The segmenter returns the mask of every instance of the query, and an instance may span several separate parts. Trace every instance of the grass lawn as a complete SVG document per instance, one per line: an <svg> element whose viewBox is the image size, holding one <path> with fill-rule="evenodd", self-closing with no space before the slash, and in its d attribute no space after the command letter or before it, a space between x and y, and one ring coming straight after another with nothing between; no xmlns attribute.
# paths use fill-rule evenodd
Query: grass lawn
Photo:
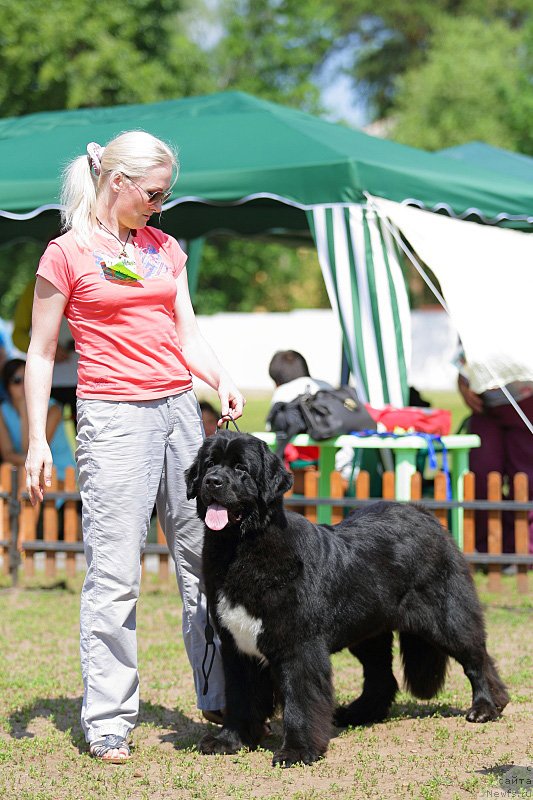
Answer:
<svg viewBox="0 0 533 800"><path fill-rule="evenodd" d="M474 726L463 719L470 702L469 684L456 663L451 664L445 690L433 701L415 701L406 694L399 694L390 719L380 724L335 733L325 759L311 767L286 770L270 767L272 752L280 743L280 719L273 720L273 736L265 741L263 750L231 756L204 757L195 751L195 744L206 729L196 709L191 676L182 642L180 604L175 586L161 587L149 575L138 608L139 652L142 703L139 724L133 735L134 757L127 765L106 765L89 758L79 727L81 688L77 643L80 577L62 588L0 589L0 799L5 800L74 800L100 798L118 800L175 800L181 798L244 800L259 798L266 800L328 800L332 798L420 798L424 800L489 797L486 791L499 789L499 776L513 765L524 767L533 761L531 742L533 701L532 600L516 593L514 578L504 578L502 594L490 596L482 591L487 620L489 647L511 692L511 703L497 722ZM356 695L361 684L361 670L347 652L333 657L337 696L343 703ZM394 671L400 676L398 656Z"/></svg>

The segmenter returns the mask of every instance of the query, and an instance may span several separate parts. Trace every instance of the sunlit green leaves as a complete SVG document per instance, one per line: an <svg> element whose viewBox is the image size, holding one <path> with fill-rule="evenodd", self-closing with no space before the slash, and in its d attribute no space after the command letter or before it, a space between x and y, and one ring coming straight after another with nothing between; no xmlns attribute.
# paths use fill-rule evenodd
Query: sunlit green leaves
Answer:
<svg viewBox="0 0 533 800"><path fill-rule="evenodd" d="M273 242L219 238L207 244L204 249L197 293L195 297L195 306L198 313L209 314L226 311L250 312L255 311L286 311L298 308L329 307L327 296L316 253L313 249L302 248L294 249Z"/></svg>
<svg viewBox="0 0 533 800"><path fill-rule="evenodd" d="M45 9L41 0L30 0L21 4L15 0L1 0L2 26L0 32L0 68L3 78L0 84L0 104L3 116L17 115L36 111L154 101L213 90L214 83L206 64L207 55L185 34L181 16L186 7L183 0L130 0L126 3L109 3L104 0L94 0L90 3L73 0L50 0Z"/></svg>
<svg viewBox="0 0 533 800"><path fill-rule="evenodd" d="M533 95L532 74L528 69L527 59L531 60L533 52L528 46L527 30L513 30L502 21L484 22L472 16L459 19L442 19L432 37L424 65L408 71L398 82L398 94L394 112L396 119L393 136L398 141L429 149L438 149L473 140L480 140L496 146L533 153L533 136L530 123L533 112Z"/></svg>

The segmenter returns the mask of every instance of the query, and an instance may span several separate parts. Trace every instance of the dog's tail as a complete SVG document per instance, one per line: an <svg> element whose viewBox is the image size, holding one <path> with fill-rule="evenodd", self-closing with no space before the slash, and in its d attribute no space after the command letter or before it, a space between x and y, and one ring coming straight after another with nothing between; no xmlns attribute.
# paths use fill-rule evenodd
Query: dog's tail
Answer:
<svg viewBox="0 0 533 800"><path fill-rule="evenodd" d="M405 686L408 691L416 697L422 699L433 698L442 687L445 679L448 657L444 652L418 636L410 633L403 632L399 634L401 655L403 664Z"/></svg>

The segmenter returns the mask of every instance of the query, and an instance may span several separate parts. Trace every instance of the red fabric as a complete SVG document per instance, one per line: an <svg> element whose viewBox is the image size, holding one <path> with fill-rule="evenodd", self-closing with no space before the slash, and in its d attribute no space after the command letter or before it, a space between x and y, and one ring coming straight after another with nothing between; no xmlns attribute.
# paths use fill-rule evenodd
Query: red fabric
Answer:
<svg viewBox="0 0 533 800"><path fill-rule="evenodd" d="M293 462L298 460L309 461L309 462L318 460L319 456L319 448L315 446L304 446L298 447L290 443L286 445L284 453L284 459L286 466L290 465Z"/></svg>
<svg viewBox="0 0 533 800"><path fill-rule="evenodd" d="M386 431L394 432L398 428L409 431L441 435L449 434L451 429L451 412L447 410L421 407L414 407L396 408L389 405L380 410L367 405L367 410L375 422L382 425Z"/></svg>

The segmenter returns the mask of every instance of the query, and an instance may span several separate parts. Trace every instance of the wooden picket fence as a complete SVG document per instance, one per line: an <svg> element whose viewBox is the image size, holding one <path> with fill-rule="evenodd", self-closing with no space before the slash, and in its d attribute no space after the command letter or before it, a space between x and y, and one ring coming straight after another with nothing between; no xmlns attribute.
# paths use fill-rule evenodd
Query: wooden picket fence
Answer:
<svg viewBox="0 0 533 800"><path fill-rule="evenodd" d="M73 577L78 569L76 556L83 553L79 496L74 467L66 468L64 481L59 483L54 469L51 484L41 508L32 506L25 490L26 473L22 467L18 471L12 465L3 463L0 467L0 551L3 573L11 573L15 582L20 563L24 575L30 578L35 575L36 554L44 553L44 573L47 578L55 578L58 574L58 553L64 561L64 567L67 577ZM157 542L147 544L142 559L143 563L146 555L156 555L158 559L158 572L160 580L167 581L169 574L169 553L161 526L157 520ZM16 502L18 506L18 524L13 525L12 510ZM55 503L58 499L64 501L60 510ZM15 548L13 527L18 528Z"/></svg>
<svg viewBox="0 0 533 800"><path fill-rule="evenodd" d="M20 562L24 576L31 577L35 575L35 555L44 552L44 571L47 578L55 578L58 573L58 554L63 554L65 574L71 578L77 571L76 555L83 552L79 499L74 468L67 469L64 482L60 485L55 474L41 510L32 507L25 491L25 471L4 463L0 467L0 552L4 573L10 574L16 583ZM520 592L528 592L528 555L529 535L527 513L530 508L527 475L520 473L514 477L514 502L503 499L502 478L498 472L489 474L487 501L475 501L474 474L469 472L464 478L464 499L461 504L464 515L464 555L474 566L480 562L488 566L488 590L497 591L501 588L502 564L511 562L517 565L517 587ZM318 473L316 469L303 469L296 474L294 487L286 495L287 505L300 511L311 521L316 522L318 497ZM340 474L332 472L330 490L333 524L343 519L346 507L362 504L376 499L370 497L370 474L362 470L355 481L355 498L345 499L345 483ZM453 504L446 500L446 475L438 471L434 477L433 499L422 498L422 475L416 472L411 479L411 498L429 506L444 527L448 526L448 510ZM162 529L157 522L156 542L147 544L143 557L154 554L158 560L157 570L160 580L167 581L169 576L169 555ZM488 510L488 554L475 554L475 510L478 506ZM504 509L514 510L515 554L502 554L502 513ZM385 472L382 477L382 499L395 499L395 472ZM58 499L64 500L60 511L56 504Z"/></svg>

